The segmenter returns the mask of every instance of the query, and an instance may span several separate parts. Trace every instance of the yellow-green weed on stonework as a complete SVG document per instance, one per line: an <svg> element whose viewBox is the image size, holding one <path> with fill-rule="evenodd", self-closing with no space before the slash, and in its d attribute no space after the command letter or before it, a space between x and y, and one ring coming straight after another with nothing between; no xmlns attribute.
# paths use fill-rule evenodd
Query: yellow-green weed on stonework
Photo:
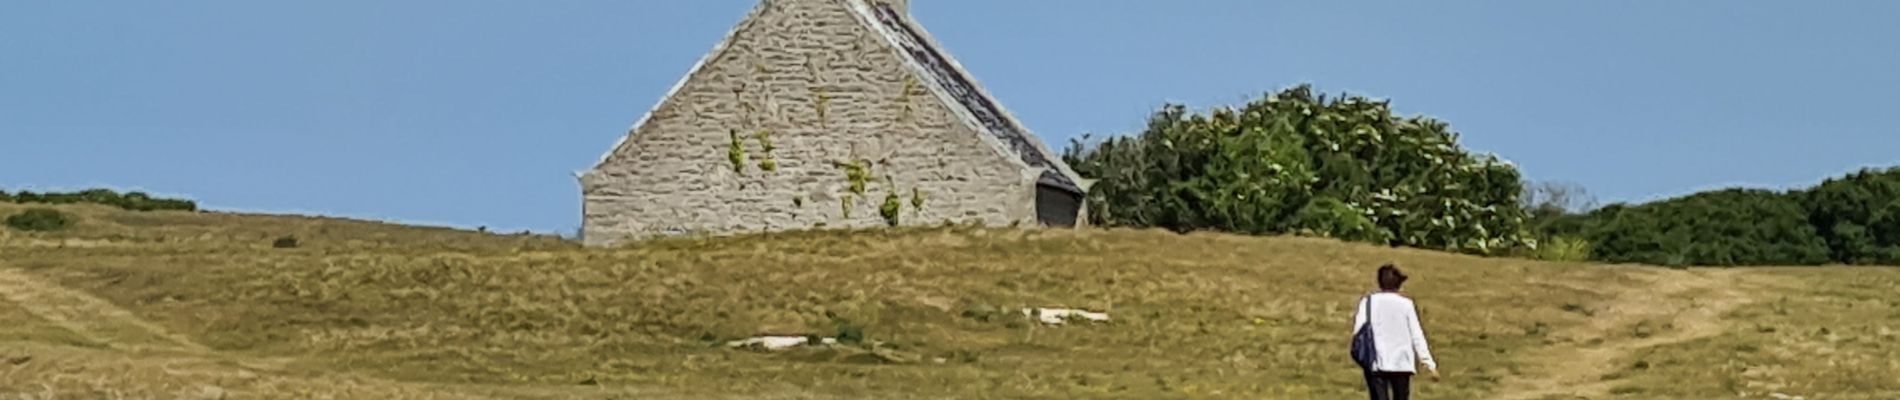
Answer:
<svg viewBox="0 0 1900 400"><path fill-rule="evenodd" d="M778 165L774 152L776 148L770 137L770 130L760 130L753 135L760 147L762 153L761 157L762 159L759 163L760 169L766 172L776 172Z"/></svg>
<svg viewBox="0 0 1900 400"><path fill-rule="evenodd" d="M734 172L743 174L743 169L745 165L746 155L743 142L736 129L729 132L729 144L727 150L727 155Z"/></svg>
<svg viewBox="0 0 1900 400"><path fill-rule="evenodd" d="M845 171L849 191L853 194L861 196L865 194L868 180L871 175L870 167L867 162L860 160L855 160L850 162L838 162L833 164Z"/></svg>
<svg viewBox="0 0 1900 400"><path fill-rule="evenodd" d="M900 222L901 206L901 199L895 189L893 184L880 207L880 213L887 223L887 225L893 227L898 226Z"/></svg>
<svg viewBox="0 0 1900 400"><path fill-rule="evenodd" d="M755 133L754 136L757 141L758 142L762 152L769 154L773 152L776 148L773 141L771 139L771 131L762 129Z"/></svg>

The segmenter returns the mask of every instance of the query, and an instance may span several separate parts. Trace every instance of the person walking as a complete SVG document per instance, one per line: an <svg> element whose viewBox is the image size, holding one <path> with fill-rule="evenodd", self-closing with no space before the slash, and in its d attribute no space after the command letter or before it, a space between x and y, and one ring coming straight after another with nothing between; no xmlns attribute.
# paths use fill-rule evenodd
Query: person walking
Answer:
<svg viewBox="0 0 1900 400"><path fill-rule="evenodd" d="M1425 364L1433 381L1439 381L1438 367L1429 350L1426 338L1421 327L1414 302L1400 293L1400 289L1408 278L1394 265L1386 264L1378 268L1376 277L1379 290L1368 294L1359 301L1354 316L1354 357L1361 365L1371 400L1409 400L1411 378L1417 371L1417 364Z"/></svg>

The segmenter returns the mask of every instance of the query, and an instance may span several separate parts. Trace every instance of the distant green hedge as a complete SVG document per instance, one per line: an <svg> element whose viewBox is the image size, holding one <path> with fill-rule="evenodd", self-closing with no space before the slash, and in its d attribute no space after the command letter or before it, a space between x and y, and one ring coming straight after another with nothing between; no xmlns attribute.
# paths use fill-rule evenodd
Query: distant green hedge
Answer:
<svg viewBox="0 0 1900 400"><path fill-rule="evenodd" d="M157 211L161 210L180 211L198 211L196 202L190 200L153 197L143 192L130 192L122 194L108 189L91 189L72 193L39 193L24 191L9 194L0 190L0 201L24 204L95 204L108 205L134 211Z"/></svg>
<svg viewBox="0 0 1900 400"><path fill-rule="evenodd" d="M1636 205L1616 204L1583 214L1535 213L1530 227L1541 238L1583 238L1592 260L1678 266L1801 265L1842 264L1900 266L1900 167L1881 170L1870 169L1829 180L1806 190L1776 191L1753 189L1726 189Z"/></svg>
<svg viewBox="0 0 1900 400"><path fill-rule="evenodd" d="M1808 216L1797 196L1780 192L1746 189L1732 189L1698 194L1636 206L1614 205L1592 213L1597 225L1587 229L1587 236L1593 244L1592 258L1602 261L1642 263L1673 266L1814 265L1829 262L1828 247L1808 221Z"/></svg>

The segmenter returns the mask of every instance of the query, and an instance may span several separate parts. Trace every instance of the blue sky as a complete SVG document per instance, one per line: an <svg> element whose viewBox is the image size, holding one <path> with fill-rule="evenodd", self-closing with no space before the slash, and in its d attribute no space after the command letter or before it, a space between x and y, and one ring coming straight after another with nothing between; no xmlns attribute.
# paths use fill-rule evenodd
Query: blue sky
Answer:
<svg viewBox="0 0 1900 400"><path fill-rule="evenodd" d="M0 3L0 188L50 190L102 186L190 196L218 209L307 213L508 230L567 231L578 224L578 193L570 173L587 168L751 7L752 0L550 0L260 1L200 0L184 2L112 1L20 1ZM1355 1L1291 2L1248 0L1152 1L914 0L913 14L1012 111L1054 147L1081 133L1128 133L1161 104L1226 105L1297 83L1391 99L1399 110L1447 119L1473 149L1501 154L1534 179L1579 182L1605 201L1640 201L1724 186L1794 187L1864 166L1900 164L1900 128L1891 116L1900 85L1900 1Z"/></svg>

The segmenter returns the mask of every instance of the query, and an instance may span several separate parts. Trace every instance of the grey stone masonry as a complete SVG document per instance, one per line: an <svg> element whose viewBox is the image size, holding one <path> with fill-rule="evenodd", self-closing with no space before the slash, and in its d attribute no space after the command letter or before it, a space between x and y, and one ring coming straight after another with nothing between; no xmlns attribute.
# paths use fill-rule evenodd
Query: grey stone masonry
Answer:
<svg viewBox="0 0 1900 400"><path fill-rule="evenodd" d="M951 60L953 71L922 65L901 47L895 27L914 27L910 22L879 23L880 0L764 0L593 168L581 175L584 241L590 245L608 245L651 237L687 234L725 234L819 228L848 228L978 222L993 226L1038 224L1038 195L1055 181L1072 184L1053 193L1079 192L1077 176L1031 137L1015 140L994 130L1000 122L1020 137L1029 134L1018 125L1002 113L985 94L977 93L990 110L973 110L947 87L942 75L952 73L973 86ZM901 1L890 9L904 10Z"/></svg>

